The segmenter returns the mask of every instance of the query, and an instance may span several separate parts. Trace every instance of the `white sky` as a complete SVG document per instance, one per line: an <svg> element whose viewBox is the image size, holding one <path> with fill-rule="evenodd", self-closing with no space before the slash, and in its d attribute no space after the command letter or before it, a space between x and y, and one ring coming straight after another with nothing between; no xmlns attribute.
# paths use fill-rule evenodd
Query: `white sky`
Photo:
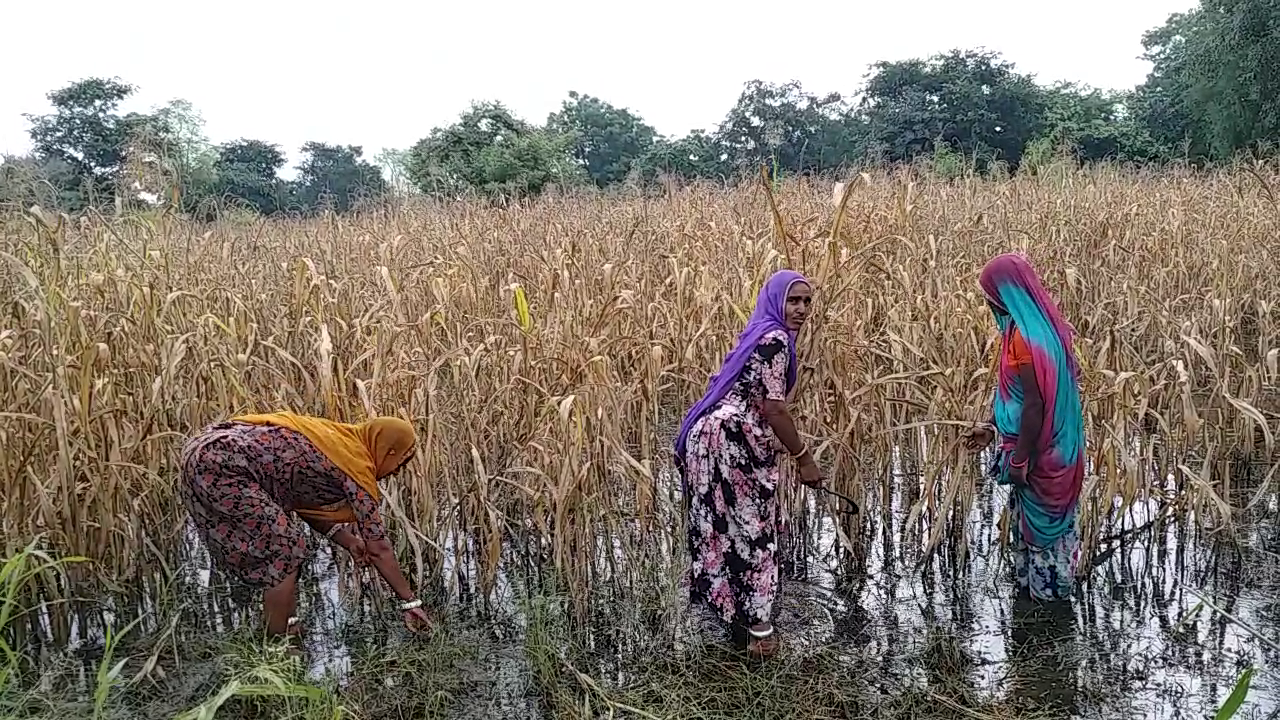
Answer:
<svg viewBox="0 0 1280 720"><path fill-rule="evenodd" d="M540 124L573 89L634 110L664 134L682 134L693 128L712 129L727 113L747 80L800 81L808 92L855 94L872 62L922 57L954 48L987 47L1043 81L1072 80L1103 88L1128 88L1142 81L1149 67L1139 59L1141 33L1195 4L1193 0L1079 0L1063 3L998 0L889 2L796 0L755 4L722 0L651 0L641 3L571 0L476 2L301 2L297 0L224 0L199 4L156 0L68 0L52 16L36 2L6 3L8 27L4 43L9 62L0 83L0 154L28 151L26 114L48 112L47 92L85 76L116 76L140 88L125 110L144 110L179 96L192 102L205 118L207 135L215 143L246 136L280 144L295 162L299 145L309 140L363 146L367 158L385 147L404 148L457 117L473 99L500 99L523 118Z"/></svg>

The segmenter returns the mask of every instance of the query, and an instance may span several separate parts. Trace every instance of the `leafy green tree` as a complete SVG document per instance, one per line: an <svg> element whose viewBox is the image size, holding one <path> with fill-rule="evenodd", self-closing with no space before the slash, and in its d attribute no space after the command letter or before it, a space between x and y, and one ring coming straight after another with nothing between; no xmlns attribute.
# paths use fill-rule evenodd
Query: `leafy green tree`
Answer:
<svg viewBox="0 0 1280 720"><path fill-rule="evenodd" d="M171 182L180 192L183 207L190 208L214 192L217 184L216 164L219 155L205 134L203 116L189 101L176 99L151 111L151 121L148 126L156 129L157 151L171 176Z"/></svg>
<svg viewBox="0 0 1280 720"><path fill-rule="evenodd" d="M732 173L727 149L716 136L699 129L691 132L686 136L674 139L658 138L650 149L634 163L633 171L641 181L651 182L664 175L686 180L701 179L714 179L725 180Z"/></svg>
<svg viewBox="0 0 1280 720"><path fill-rule="evenodd" d="M304 210L313 210L328 205L338 212L347 212L362 198L374 198L386 196L388 188L386 181L378 167L362 158L362 148L358 146L341 146L308 141L301 149L303 159L299 166L298 178L296 183L297 199Z"/></svg>
<svg viewBox="0 0 1280 720"><path fill-rule="evenodd" d="M1274 0L1229 0L1219 3L1203 3L1202 13L1212 8L1217 40L1217 63L1210 63L1212 82L1209 86L1210 101L1202 105L1211 126L1215 149L1224 154L1251 146L1261 141L1274 141L1280 137L1280 4Z"/></svg>
<svg viewBox="0 0 1280 720"><path fill-rule="evenodd" d="M1195 159L1226 159L1238 151L1280 137L1280 11L1280 4L1272 0L1220 0L1210 3L1202 2L1200 6L1186 13L1172 15L1164 25L1147 33L1143 39L1145 57L1153 66L1146 82L1136 90L1135 109L1151 136L1164 147L1167 154Z"/></svg>
<svg viewBox="0 0 1280 720"><path fill-rule="evenodd" d="M844 161L847 148L840 149L824 147L826 143L843 136L840 124L849 116L841 95L834 93L821 97L805 92L799 82L794 81L780 85L754 80L747 83L734 106L721 124L716 135L728 155L728 161L738 172L755 173L761 164L776 166L782 170L801 173L835 168Z"/></svg>
<svg viewBox="0 0 1280 720"><path fill-rule="evenodd" d="M257 140L241 139L218 146L214 168L217 178L215 195L222 201L238 200L263 214L273 214L288 206L290 192L287 184L279 178L279 171L285 166L286 158L278 145Z"/></svg>
<svg viewBox="0 0 1280 720"><path fill-rule="evenodd" d="M120 181L123 187L152 194L165 203L177 202L179 207L190 212L217 191L216 163L217 153L204 134L204 123L200 113L187 101L178 99L155 108L148 114L137 116L126 142Z"/></svg>
<svg viewBox="0 0 1280 720"><path fill-rule="evenodd" d="M830 109L813 143L817 150L816 157L811 150L806 156L816 161L815 169L822 171L829 171L851 166L862 166L873 163L878 159L873 156L869 124L864 116L854 108L843 107Z"/></svg>
<svg viewBox="0 0 1280 720"><path fill-rule="evenodd" d="M1067 83L1060 83L1044 90L1045 108L1042 135L1031 142L1042 148L1050 148L1055 152L1068 152L1080 161L1147 161L1160 157L1159 148L1143 126L1135 120L1131 108L1133 100L1131 92L1108 92Z"/></svg>
<svg viewBox="0 0 1280 720"><path fill-rule="evenodd" d="M24 115L32 125L29 131L35 154L46 160L55 160L73 171L67 183L59 188L59 195L70 198L72 193L87 189L87 195L105 201L114 195L115 184L124 165L126 147L133 131L147 121L147 116L137 114L121 115L118 111L119 104L131 95L136 88L117 79L87 78L70 84L47 95L53 109L52 113L44 115ZM87 200L82 194L69 209L79 209Z"/></svg>
<svg viewBox="0 0 1280 720"><path fill-rule="evenodd" d="M434 130L411 148L408 172L415 185L425 194L453 196L473 191L492 197L520 197L535 195L553 183L567 184L581 182L582 174L569 155L570 137L534 127L512 115L501 103L476 103L452 125Z"/></svg>
<svg viewBox="0 0 1280 720"><path fill-rule="evenodd" d="M1148 32L1143 36L1144 58L1152 63L1152 69L1145 82L1135 90L1134 115L1168 157L1204 158L1210 156L1212 143L1207 124L1198 119L1198 99L1202 96L1200 67L1204 64L1204 48L1212 42L1208 25L1199 11L1174 14L1160 27Z"/></svg>
<svg viewBox="0 0 1280 720"><path fill-rule="evenodd" d="M416 189L413 184L408 171L411 155L409 150L405 149L385 148L375 156L373 161L378 167L387 181L391 192L399 196L404 196L413 193Z"/></svg>
<svg viewBox="0 0 1280 720"><path fill-rule="evenodd" d="M561 110L550 115L547 122L548 131L571 138L571 155L585 170L590 178L599 188L621 182L627 178L634 163L652 147L657 133L637 115L626 109L616 107L597 98L571 91Z"/></svg>
<svg viewBox="0 0 1280 720"><path fill-rule="evenodd" d="M1042 132L1045 104L1044 93L1029 76L1019 73L996 53L956 50L927 59L877 63L869 77L862 102L872 146L889 161L908 161L921 154L932 154L935 143L944 142L984 167L997 158L1016 168L1026 143Z"/></svg>
<svg viewBox="0 0 1280 720"><path fill-rule="evenodd" d="M79 186L81 179L75 168L56 158L43 158L32 154L27 156L5 157L0 164L0 206L9 209L22 209L38 203L42 207L72 212L82 209L84 195Z"/></svg>

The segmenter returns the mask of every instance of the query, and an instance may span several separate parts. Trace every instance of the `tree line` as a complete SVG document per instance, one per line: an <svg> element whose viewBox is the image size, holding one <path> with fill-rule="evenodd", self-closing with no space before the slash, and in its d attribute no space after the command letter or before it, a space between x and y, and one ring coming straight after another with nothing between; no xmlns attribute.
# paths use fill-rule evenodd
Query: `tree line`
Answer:
<svg viewBox="0 0 1280 720"><path fill-rule="evenodd" d="M642 185L666 178L732 181L765 166L775 175L832 173L857 168L927 160L940 173L1032 171L1064 155L1080 162L1211 164L1230 160L1242 152L1265 152L1280 130L1280 26L1280 4L1267 0L1218 0L1174 16L1143 36L1144 56L1153 66L1145 82L1129 90L1099 90L1066 82L1044 87L993 51L954 50L928 58L875 63L856 97L812 94L798 82L776 84L752 80L716 129L664 137L631 110L573 91L541 126L516 116L500 102L475 102L453 124L433 129L412 147L365 158L361 146L304 143L295 180L280 178L287 159L279 146L263 140L242 139L214 146L205 139L199 114L181 99L147 113L120 113L119 106L136 88L117 79L88 78L49 93L52 113L29 117L32 153L0 163L0 202L41 204L69 211L140 196L206 216L230 202L258 213L346 211L364 199L411 192L437 196L529 197L549 187Z"/></svg>

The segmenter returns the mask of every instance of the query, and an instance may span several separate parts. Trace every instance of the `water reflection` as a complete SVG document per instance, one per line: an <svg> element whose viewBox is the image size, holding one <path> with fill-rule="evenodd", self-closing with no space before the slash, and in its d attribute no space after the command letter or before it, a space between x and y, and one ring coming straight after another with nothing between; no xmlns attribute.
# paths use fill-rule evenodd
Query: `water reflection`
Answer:
<svg viewBox="0 0 1280 720"><path fill-rule="evenodd" d="M785 496L791 511L782 547L787 578L777 604L777 623L792 653L831 653L869 671L866 682L894 691L917 685L948 699L997 700L1057 717L1138 717L1174 720L1212 716L1247 666L1260 666L1244 713L1264 715L1280 708L1272 674L1278 653L1245 629L1200 605L1192 587L1225 611L1280 642L1280 561L1275 502L1261 502L1239 517L1241 548L1217 541L1174 512L1155 522L1178 487L1171 478L1151 476L1149 497L1114 511L1116 525L1102 534L1130 533L1094 549L1095 566L1070 603L1040 604L1016 592L1000 539L1000 521L1008 491L982 480L975 485L967 518L950 524L937 552L921 560L919 533L929 533L929 516L909 523L909 510L917 494L903 453L895 453L889 472L897 479L866 498L860 517L832 514L819 496L797 489ZM642 534L640 521L625 521L599 535L576 574L594 583L587 624L573 628L574 637L597 663L586 670L606 682L626 684L655 653L686 652L727 639L718 623L689 608L680 581L686 559L676 480L668 473L659 477L659 515ZM536 715L526 691L531 671L522 645L527 627L523 603L550 588L546 546L537 538L512 535L486 593L473 539L450 535L439 544L445 551L439 576L426 579L448 599L451 633L475 632L476 659L467 707L523 708L511 717ZM398 618L372 574L365 584L339 568L350 565L326 543L319 543L301 582L299 614L304 624L311 678L353 682L353 648L359 643L399 643ZM237 596L209 567L209 559L188 527L183 561L175 574L193 622L220 634L243 625L259 612L260 597ZM101 637L76 619L72 639L93 643Z"/></svg>
<svg viewBox="0 0 1280 720"><path fill-rule="evenodd" d="M1051 717L1075 717L1077 713L1077 672L1080 661L1075 624L1075 613L1071 602L1039 603L1026 592L1018 592L1013 599L1007 639L1009 673L1008 686L1013 704L1048 713Z"/></svg>
<svg viewBox="0 0 1280 720"><path fill-rule="evenodd" d="M944 677L928 664L942 653L949 664L948 684L965 679L979 696L1024 698L1055 716L1199 718L1214 714L1246 666L1274 667L1274 651L1238 625L1202 607L1193 621L1183 621L1199 601L1187 588L1203 589L1225 611L1275 636L1278 557L1264 549L1259 533L1274 535L1273 525L1255 518L1242 550L1211 543L1194 530L1194 520L1148 525L1164 505L1155 499L1137 502L1121 513L1119 528L1149 528L1122 541L1083 581L1072 604L1041 604L1015 593L1009 563L999 548L999 519L1008 495L1004 489L982 482L967 522L969 535L965 560L941 551L916 575L903 569L905 558L894 555L905 545L902 530L909 504L896 492L874 520L867 567L868 584L858 599L868 607L869 626L861 635L876 637L885 648L904 642L917 649L927 682L941 684ZM1267 670L1255 676L1246 711L1265 714L1278 709L1274 679ZM801 540L815 547L815 555L837 543L830 523L815 523L815 536ZM809 581L835 588L835 572L825 578L810 564Z"/></svg>

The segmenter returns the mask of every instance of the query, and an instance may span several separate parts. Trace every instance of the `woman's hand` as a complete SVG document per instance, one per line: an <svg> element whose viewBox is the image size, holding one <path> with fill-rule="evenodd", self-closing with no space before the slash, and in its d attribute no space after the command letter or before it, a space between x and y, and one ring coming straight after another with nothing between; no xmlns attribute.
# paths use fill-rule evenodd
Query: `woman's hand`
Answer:
<svg viewBox="0 0 1280 720"><path fill-rule="evenodd" d="M429 630L432 626L432 622L430 617L422 607L417 607L403 612L403 617L404 623L407 629L412 632L417 633Z"/></svg>
<svg viewBox="0 0 1280 720"><path fill-rule="evenodd" d="M366 540L367 554L370 562L380 575L388 584L396 595L403 601L410 601L414 596L400 568L392 546L385 537L374 540Z"/></svg>
<svg viewBox="0 0 1280 720"><path fill-rule="evenodd" d="M1011 459L1008 469L1007 476L1010 482L1016 486L1023 486L1027 484L1026 475L1028 467L1028 461L1024 459L1020 464L1014 464L1015 460Z"/></svg>
<svg viewBox="0 0 1280 720"><path fill-rule="evenodd" d="M966 440L966 447L972 451L978 451L990 444L994 439L995 434L994 430L990 425L980 424L973 427L965 431L964 436Z"/></svg>
<svg viewBox="0 0 1280 720"><path fill-rule="evenodd" d="M355 535L351 544L346 547L355 565L362 567L369 565L370 561L366 544L361 536Z"/></svg>
<svg viewBox="0 0 1280 720"><path fill-rule="evenodd" d="M821 473L810 452L806 451L799 460L799 469L801 482L808 487L815 488L822 486L822 480Z"/></svg>

